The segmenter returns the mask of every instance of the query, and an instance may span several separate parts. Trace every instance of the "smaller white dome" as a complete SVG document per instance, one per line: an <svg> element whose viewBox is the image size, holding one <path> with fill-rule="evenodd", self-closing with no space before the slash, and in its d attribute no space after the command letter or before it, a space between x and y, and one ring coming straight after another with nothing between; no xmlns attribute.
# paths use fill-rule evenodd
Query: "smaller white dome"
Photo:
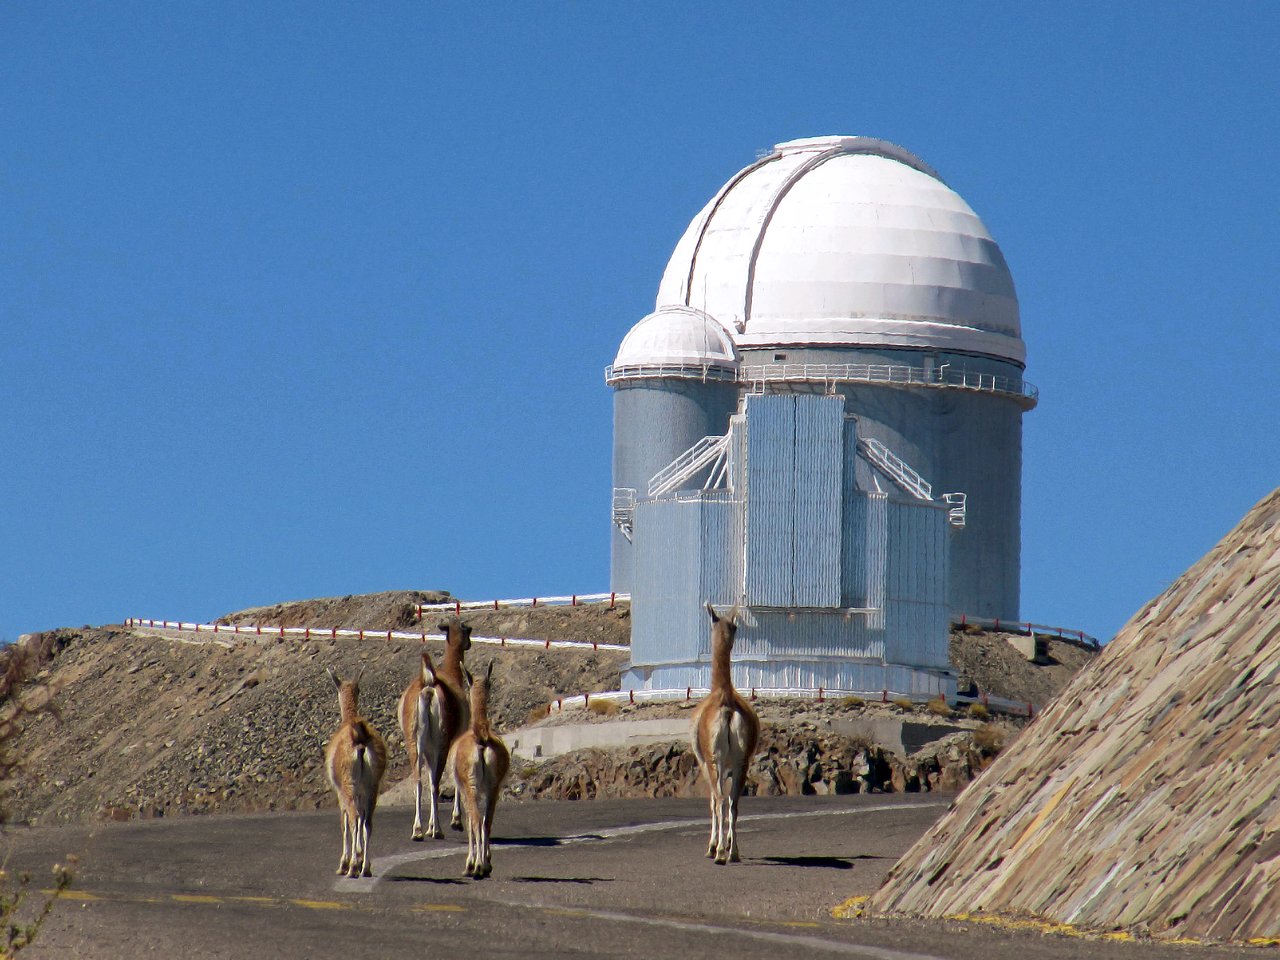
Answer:
<svg viewBox="0 0 1280 960"><path fill-rule="evenodd" d="M626 368L674 367L682 366L737 370L739 356L730 332L712 317L698 309L685 306L673 305L663 307L640 320L623 339L613 365L614 372Z"/></svg>

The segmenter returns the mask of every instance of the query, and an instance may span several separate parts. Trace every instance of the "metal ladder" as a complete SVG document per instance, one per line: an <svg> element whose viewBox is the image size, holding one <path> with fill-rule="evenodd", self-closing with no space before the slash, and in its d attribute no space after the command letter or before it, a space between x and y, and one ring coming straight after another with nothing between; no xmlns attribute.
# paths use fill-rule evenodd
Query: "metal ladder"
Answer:
<svg viewBox="0 0 1280 960"><path fill-rule="evenodd" d="M629 543L632 541L633 522L637 491L633 488L614 488L612 502L612 519Z"/></svg>

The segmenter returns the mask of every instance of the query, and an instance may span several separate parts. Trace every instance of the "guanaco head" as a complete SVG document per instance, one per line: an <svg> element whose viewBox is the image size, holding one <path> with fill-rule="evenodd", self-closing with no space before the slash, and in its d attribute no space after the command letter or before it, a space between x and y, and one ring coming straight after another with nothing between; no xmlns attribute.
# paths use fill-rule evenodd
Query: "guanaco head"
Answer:
<svg viewBox="0 0 1280 960"><path fill-rule="evenodd" d="M469 689L469 699L473 717L487 719L487 708L494 663L491 659L483 676L478 678L464 666L463 670Z"/></svg>
<svg viewBox="0 0 1280 960"><path fill-rule="evenodd" d="M469 625L462 623L460 619L456 616L439 624L438 629L445 634L447 645L457 647L460 653L464 653L470 649L472 629Z"/></svg>
<svg viewBox="0 0 1280 960"><path fill-rule="evenodd" d="M713 644L718 645L722 644L732 649L737 627L738 607L734 607L723 617L717 614L712 604L708 601L706 608L710 616L712 623L711 633Z"/></svg>

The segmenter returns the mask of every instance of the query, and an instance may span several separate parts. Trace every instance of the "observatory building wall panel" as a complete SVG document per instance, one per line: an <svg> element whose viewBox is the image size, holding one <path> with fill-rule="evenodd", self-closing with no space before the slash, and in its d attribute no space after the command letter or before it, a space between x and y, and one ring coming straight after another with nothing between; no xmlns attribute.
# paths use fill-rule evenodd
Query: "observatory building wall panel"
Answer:
<svg viewBox="0 0 1280 960"><path fill-rule="evenodd" d="M696 502L661 501L640 503L636 505L634 543L636 563L633 596L641 602L632 602L632 665L644 665L692 660L706 653L708 641L701 639L706 633L696 596L702 555L700 505Z"/></svg>
<svg viewBox="0 0 1280 960"><path fill-rule="evenodd" d="M705 436L722 435L727 431L729 417L737 409L737 390L733 384L670 380L637 381L618 387L614 394L614 438L612 471L614 488L632 488L642 499L646 494L650 479ZM611 591L632 592L633 545L614 524L611 537ZM701 486L702 477L694 477L683 488L695 489Z"/></svg>
<svg viewBox="0 0 1280 960"><path fill-rule="evenodd" d="M793 522L795 503L795 422L796 398L792 396L767 396L747 398L747 444L746 463L747 537L746 602L751 605L790 606L794 604L793 577Z"/></svg>
<svg viewBox="0 0 1280 960"><path fill-rule="evenodd" d="M730 606L738 601L741 581L741 505L725 496L710 495L705 499L667 499L637 503L635 528L636 584L633 596L631 657L633 667L675 663L710 657L708 619L704 604L709 601L718 606Z"/></svg>
<svg viewBox="0 0 1280 960"><path fill-rule="evenodd" d="M841 588L842 501L844 400L839 395L797 398L793 467L795 475L794 513L791 524L793 580L792 603L802 607L836 607L840 605Z"/></svg>

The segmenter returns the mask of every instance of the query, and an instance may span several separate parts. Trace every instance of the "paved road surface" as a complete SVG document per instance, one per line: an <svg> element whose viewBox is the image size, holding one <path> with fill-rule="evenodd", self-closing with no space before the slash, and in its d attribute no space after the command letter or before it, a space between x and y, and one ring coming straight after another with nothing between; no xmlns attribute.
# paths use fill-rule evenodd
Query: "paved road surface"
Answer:
<svg viewBox="0 0 1280 960"><path fill-rule="evenodd" d="M1185 947L1076 940L951 923L833 920L829 908L853 896L870 893L895 860L945 808L946 799L924 795L746 799L740 829L744 864L720 867L705 858L707 815L703 801L627 801L507 804L499 808L492 879L463 880L464 842L459 834L426 844L409 842L411 810L380 809L374 833L375 877L367 880L338 879L333 873L340 849L337 812L203 818L12 831L10 869L26 867L39 876L68 851L80 855L75 886L24 958L112 958L156 956L183 958L466 957L697 957L728 952L736 959L844 955L882 960L1034 960L1038 958L1189 957ZM1195 949L1194 956L1242 956L1243 950Z"/></svg>

